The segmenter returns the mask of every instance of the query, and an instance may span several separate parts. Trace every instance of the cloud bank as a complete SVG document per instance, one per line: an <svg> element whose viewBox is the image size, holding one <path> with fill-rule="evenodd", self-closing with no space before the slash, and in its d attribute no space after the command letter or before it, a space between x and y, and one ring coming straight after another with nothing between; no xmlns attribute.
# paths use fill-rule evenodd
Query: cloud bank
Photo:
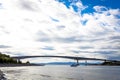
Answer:
<svg viewBox="0 0 120 80"><path fill-rule="evenodd" d="M70 56L91 57L100 58L115 59L120 60L120 22L120 8L116 9L108 8L104 6L94 6L93 8L95 12L91 13L87 13L81 14L81 12L89 6L84 6L81 1L74 3L72 3L69 7L69 8L64 4L62 2L51 0L11 0L13 1L7 0L1 0L0 3L0 51L4 53L8 54L12 56L25 55L66 55ZM75 6L77 6L77 11L75 11ZM58 59L58 61L60 60L62 59Z"/></svg>

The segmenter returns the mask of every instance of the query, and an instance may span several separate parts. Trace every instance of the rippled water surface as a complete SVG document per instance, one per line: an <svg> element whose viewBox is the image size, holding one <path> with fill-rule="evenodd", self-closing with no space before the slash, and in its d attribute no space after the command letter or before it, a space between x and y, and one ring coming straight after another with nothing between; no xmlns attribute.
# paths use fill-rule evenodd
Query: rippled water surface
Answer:
<svg viewBox="0 0 120 80"><path fill-rule="evenodd" d="M120 67L116 66L81 66L77 67L61 66L32 66L28 67L28 66L26 67L2 67L0 68L5 74L5 78L6 76L7 80L120 80Z"/></svg>

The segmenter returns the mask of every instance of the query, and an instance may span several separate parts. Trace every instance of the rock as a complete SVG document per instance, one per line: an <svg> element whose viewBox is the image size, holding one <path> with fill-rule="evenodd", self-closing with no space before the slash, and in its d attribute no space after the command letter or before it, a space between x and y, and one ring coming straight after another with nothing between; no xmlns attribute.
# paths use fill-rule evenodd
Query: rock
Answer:
<svg viewBox="0 0 120 80"><path fill-rule="evenodd" d="M3 72L0 70L0 80L7 80L4 76Z"/></svg>

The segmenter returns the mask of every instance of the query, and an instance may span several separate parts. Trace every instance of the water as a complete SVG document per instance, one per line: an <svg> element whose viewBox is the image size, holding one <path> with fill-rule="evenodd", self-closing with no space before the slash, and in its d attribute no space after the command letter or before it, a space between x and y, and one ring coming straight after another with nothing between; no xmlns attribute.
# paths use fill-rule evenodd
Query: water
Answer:
<svg viewBox="0 0 120 80"><path fill-rule="evenodd" d="M77 67L61 66L32 66L28 67L28 66L26 67L2 67L0 68L5 74L5 78L6 76L7 80L120 80L120 67L116 66L81 66Z"/></svg>

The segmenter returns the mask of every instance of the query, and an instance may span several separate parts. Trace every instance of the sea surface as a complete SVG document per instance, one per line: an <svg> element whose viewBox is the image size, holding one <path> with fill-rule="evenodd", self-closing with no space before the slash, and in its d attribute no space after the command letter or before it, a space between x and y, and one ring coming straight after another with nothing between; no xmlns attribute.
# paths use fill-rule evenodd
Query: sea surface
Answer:
<svg viewBox="0 0 120 80"><path fill-rule="evenodd" d="M120 66L81 66L77 67L63 66L26 66L22 67L0 67L0 69L4 72L5 76L7 79L8 80L120 80Z"/></svg>

